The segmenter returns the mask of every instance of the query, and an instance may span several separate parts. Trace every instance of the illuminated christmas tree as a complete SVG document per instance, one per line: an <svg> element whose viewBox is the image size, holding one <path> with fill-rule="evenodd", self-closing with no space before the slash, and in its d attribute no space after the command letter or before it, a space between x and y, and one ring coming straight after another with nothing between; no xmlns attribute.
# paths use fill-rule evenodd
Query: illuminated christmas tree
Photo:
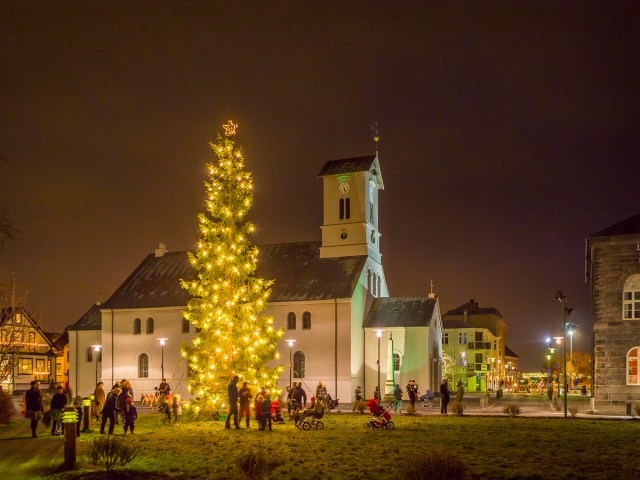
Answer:
<svg viewBox="0 0 640 480"><path fill-rule="evenodd" d="M192 346L183 347L183 356L187 358L190 366L189 389L196 399L196 407L211 410L227 408L227 385L234 375L239 375L241 382L246 380L253 389L263 385L269 393L278 394L277 381L284 367L268 368L266 363L279 357L276 343L283 335L284 331L273 329L273 318L262 314L271 292L271 282L255 277L258 249L248 240L255 228L246 218L253 201L253 187L251 174L245 171L243 154L232 139L237 126L230 121L224 126L225 136L218 135L217 143L209 143L219 161L207 165L209 176L206 182L206 212L198 215L201 237L194 253L189 253L189 260L197 275L195 280L181 283L191 296L184 317L200 330Z"/></svg>

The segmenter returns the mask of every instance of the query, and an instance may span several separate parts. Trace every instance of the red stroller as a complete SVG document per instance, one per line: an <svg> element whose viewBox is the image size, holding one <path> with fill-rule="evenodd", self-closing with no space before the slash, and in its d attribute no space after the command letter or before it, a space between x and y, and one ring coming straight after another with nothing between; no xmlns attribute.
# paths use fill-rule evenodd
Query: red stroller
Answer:
<svg viewBox="0 0 640 480"><path fill-rule="evenodd" d="M395 400L384 409L379 405L375 399L370 399L366 405L373 416L366 424L370 429L380 428L393 429L395 426L391 418L390 410L392 409L396 402Z"/></svg>

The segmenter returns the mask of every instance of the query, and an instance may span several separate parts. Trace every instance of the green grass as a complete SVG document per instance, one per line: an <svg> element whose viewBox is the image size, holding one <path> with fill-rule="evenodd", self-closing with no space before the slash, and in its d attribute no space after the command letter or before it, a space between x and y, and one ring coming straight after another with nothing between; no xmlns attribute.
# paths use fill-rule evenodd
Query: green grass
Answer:
<svg viewBox="0 0 640 480"><path fill-rule="evenodd" d="M400 478L399 466L410 456L437 449L460 456L469 478L486 479L517 479L558 478L571 479L640 478L640 463L637 458L637 440L640 430L640 422L589 419L432 416L394 416L395 430L370 430L365 427L366 415L332 414L324 416L324 431L301 431L288 422L284 425L275 425L272 432L260 432L253 421L249 430L223 430L223 422L184 423L170 427L157 422L157 416L142 415L138 420L136 434L129 439L140 447L137 458L123 470L130 470L133 478L157 478L152 474L166 474L183 480L201 478L243 478L236 461L241 452L252 447L263 449L272 455L287 460L264 477L274 479L387 479ZM76 471L59 474L55 478L75 478L97 469L82 459L82 452L93 435L82 434L78 444L79 467ZM121 434L121 424L115 432Z"/></svg>

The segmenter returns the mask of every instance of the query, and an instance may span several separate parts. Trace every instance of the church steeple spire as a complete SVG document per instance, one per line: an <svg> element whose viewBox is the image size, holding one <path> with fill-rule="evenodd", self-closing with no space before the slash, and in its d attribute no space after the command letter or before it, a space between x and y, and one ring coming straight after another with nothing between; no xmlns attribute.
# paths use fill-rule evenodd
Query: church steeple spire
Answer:
<svg viewBox="0 0 640 480"><path fill-rule="evenodd" d="M378 142L380 138L379 135L379 128L376 120L370 127L370 130L374 133L373 140L374 141L376 156L378 153Z"/></svg>

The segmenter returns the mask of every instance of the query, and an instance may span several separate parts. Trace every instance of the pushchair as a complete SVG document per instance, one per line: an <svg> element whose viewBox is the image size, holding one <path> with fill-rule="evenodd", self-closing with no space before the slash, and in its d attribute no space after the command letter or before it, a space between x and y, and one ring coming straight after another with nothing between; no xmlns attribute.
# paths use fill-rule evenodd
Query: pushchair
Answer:
<svg viewBox="0 0 640 480"><path fill-rule="evenodd" d="M373 416L366 424L366 426L372 429L379 428L393 429L395 426L393 421L391 421L391 417L390 410L392 409L396 402L395 400L385 408L383 408L378 404L376 399L370 399L367 403L367 407L368 407Z"/></svg>
<svg viewBox="0 0 640 480"><path fill-rule="evenodd" d="M424 407L432 407L433 405L434 395L432 391L431 390L427 390L427 392L423 395L419 397L419 401L421 402L421 406Z"/></svg>
<svg viewBox="0 0 640 480"><path fill-rule="evenodd" d="M314 397L312 397L311 402L312 402L310 408L306 409L301 409L298 404L294 402L293 419L294 417L295 426L300 429L307 430L314 428L320 430L324 428L324 424L320 420L324 415L324 407L321 402L316 402Z"/></svg>

